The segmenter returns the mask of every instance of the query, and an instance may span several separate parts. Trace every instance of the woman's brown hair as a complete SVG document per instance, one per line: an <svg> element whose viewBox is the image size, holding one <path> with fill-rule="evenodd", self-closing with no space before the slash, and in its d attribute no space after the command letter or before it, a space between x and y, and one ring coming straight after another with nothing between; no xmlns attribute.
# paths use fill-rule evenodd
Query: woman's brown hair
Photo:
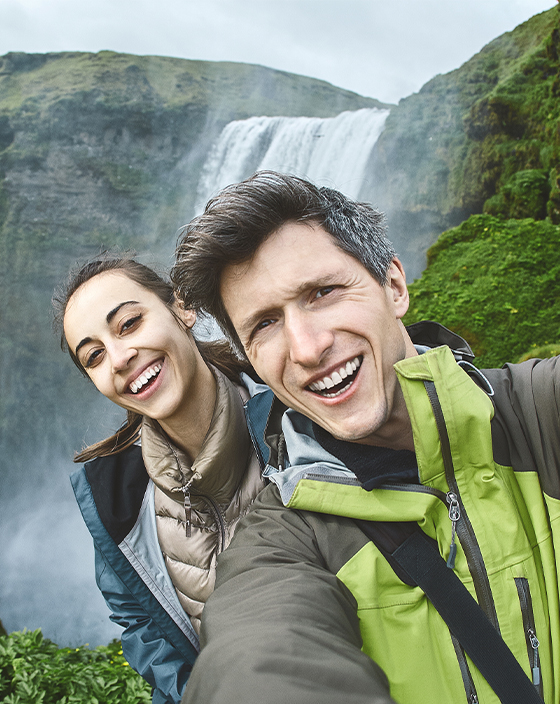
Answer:
<svg viewBox="0 0 560 704"><path fill-rule="evenodd" d="M153 293L169 308L180 326L184 326L183 322L176 316L172 308L175 298L173 285L153 270L129 256L105 253L71 271L66 282L55 290L52 298L54 326L60 337L61 350L68 352L74 363L85 377L89 379L86 371L68 345L64 333L63 325L65 312L70 298L85 283L99 274L111 271L122 272L132 280ZM111 436L87 447L74 455L74 462L85 462L98 457L117 454L136 442L139 438L142 416L132 411L127 411L127 418L121 427ZM226 340L202 341L194 340L205 362L213 365L233 381L239 381L239 373L250 370L248 364L237 357Z"/></svg>

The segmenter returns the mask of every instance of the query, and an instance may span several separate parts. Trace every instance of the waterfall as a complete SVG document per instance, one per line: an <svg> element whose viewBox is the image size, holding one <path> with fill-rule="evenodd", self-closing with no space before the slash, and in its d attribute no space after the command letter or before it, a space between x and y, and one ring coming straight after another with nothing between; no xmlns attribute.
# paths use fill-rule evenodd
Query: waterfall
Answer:
<svg viewBox="0 0 560 704"><path fill-rule="evenodd" d="M307 179L318 185L324 185L338 189L351 198L357 198L363 180L368 157L384 126L389 110L364 108L356 111L346 111L333 118L297 117L255 117L231 122L226 125L217 141L211 150L202 170L197 191L197 212L201 212L207 200L226 185L240 181L258 170L267 169L294 174Z"/></svg>

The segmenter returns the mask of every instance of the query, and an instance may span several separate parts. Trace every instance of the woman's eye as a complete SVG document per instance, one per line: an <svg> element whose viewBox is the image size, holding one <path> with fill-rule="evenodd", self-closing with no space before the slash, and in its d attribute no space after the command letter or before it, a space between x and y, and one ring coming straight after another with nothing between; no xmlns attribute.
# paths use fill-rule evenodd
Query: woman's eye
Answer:
<svg viewBox="0 0 560 704"><path fill-rule="evenodd" d="M87 369L93 367L100 359L102 352L101 348L96 350L94 350L89 354L88 354L85 360L84 368Z"/></svg>
<svg viewBox="0 0 560 704"><path fill-rule="evenodd" d="M134 327L140 320L141 319L141 315L137 315L132 317L125 320L121 326L121 333L122 333L126 332Z"/></svg>

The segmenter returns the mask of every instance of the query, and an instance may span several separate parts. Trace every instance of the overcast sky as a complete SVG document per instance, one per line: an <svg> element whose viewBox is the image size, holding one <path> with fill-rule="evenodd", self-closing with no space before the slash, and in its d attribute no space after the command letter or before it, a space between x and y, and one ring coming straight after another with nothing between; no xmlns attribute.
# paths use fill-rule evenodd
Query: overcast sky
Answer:
<svg viewBox="0 0 560 704"><path fill-rule="evenodd" d="M10 51L41 52L75 50L95 52L106 49L137 54L165 55L192 59L223 60L254 63L326 80L336 85L388 102L394 102L418 90L430 78L458 67L491 40L534 15L555 5L557 0L0 0L0 56Z"/></svg>

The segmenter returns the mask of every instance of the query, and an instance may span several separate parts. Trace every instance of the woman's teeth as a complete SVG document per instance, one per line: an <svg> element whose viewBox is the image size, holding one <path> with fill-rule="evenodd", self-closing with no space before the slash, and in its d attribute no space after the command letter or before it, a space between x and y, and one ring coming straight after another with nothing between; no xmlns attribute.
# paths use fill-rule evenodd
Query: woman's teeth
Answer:
<svg viewBox="0 0 560 704"><path fill-rule="evenodd" d="M349 382L341 389L337 389L336 393L322 393L321 395L328 397L336 396L343 391L352 383L354 375L361 364L361 358L355 357L352 361L348 361L345 365L338 370L333 372L330 376L326 376L308 386L311 391L318 392L325 392L341 384L346 378Z"/></svg>
<svg viewBox="0 0 560 704"><path fill-rule="evenodd" d="M134 394L138 393L138 392L143 386L147 384L150 379L156 376L160 372L162 368L162 364L159 363L146 370L134 381L130 385L130 391Z"/></svg>

